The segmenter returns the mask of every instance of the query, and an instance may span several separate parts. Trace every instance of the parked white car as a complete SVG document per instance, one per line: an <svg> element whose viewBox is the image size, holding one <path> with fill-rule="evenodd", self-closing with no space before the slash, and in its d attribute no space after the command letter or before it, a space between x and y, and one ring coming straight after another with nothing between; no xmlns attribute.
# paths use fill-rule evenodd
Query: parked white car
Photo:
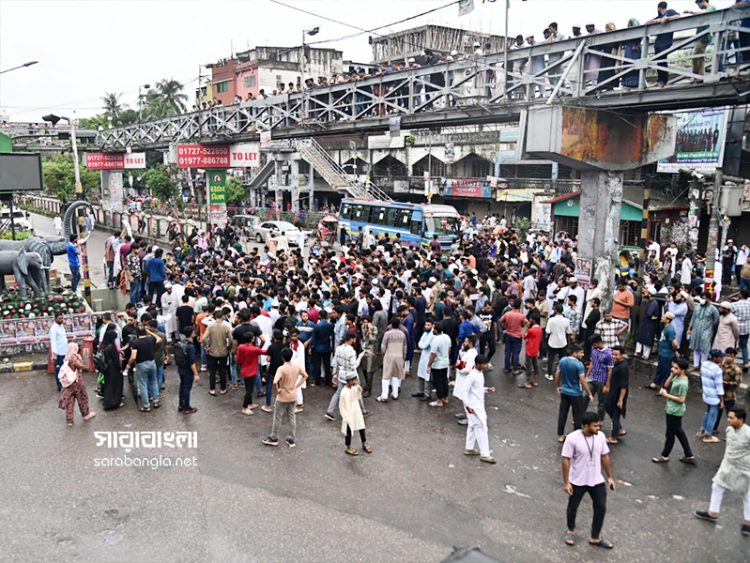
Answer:
<svg viewBox="0 0 750 563"><path fill-rule="evenodd" d="M17 231L34 231L33 227L24 211L15 209L13 213L13 223ZM11 228L10 224L11 220L10 208L4 207L0 210L0 225L7 223L7 231L10 232Z"/></svg>
<svg viewBox="0 0 750 563"><path fill-rule="evenodd" d="M296 246L303 247L308 233L300 229L291 223L284 221L265 221L254 229L256 242L260 243L264 243L268 240L272 233L276 236L282 233L286 236L289 242L290 246Z"/></svg>

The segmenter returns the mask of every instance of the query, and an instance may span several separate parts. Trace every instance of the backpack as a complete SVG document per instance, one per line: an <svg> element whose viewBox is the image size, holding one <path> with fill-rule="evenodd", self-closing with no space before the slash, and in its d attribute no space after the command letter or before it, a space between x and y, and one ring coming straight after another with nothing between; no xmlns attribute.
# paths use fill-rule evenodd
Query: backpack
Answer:
<svg viewBox="0 0 750 563"><path fill-rule="evenodd" d="M108 368L109 364L105 356L103 351L99 351L93 355L93 360L95 368L98 373L106 373Z"/></svg>
<svg viewBox="0 0 750 563"><path fill-rule="evenodd" d="M177 367L185 368L190 367L190 364L188 350L189 343L183 338L181 338L175 342L174 347L174 357Z"/></svg>

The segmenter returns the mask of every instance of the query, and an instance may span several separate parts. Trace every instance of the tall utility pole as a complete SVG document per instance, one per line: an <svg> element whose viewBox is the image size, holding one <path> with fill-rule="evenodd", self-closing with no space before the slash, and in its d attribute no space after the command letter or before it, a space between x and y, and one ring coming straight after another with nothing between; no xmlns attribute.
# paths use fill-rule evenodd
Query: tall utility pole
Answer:
<svg viewBox="0 0 750 563"><path fill-rule="evenodd" d="M718 167L715 173L710 217L706 255L706 263L705 282L707 291L713 294L713 290L715 283L715 265L718 242L718 233L720 225L720 205L721 191L723 180L723 172L722 168Z"/></svg>
<svg viewBox="0 0 750 563"><path fill-rule="evenodd" d="M319 27L315 27L310 30L302 30L302 41L300 59L300 86L301 90L304 86L305 80L304 73L305 75L305 36L308 35L312 36L316 35L319 31Z"/></svg>

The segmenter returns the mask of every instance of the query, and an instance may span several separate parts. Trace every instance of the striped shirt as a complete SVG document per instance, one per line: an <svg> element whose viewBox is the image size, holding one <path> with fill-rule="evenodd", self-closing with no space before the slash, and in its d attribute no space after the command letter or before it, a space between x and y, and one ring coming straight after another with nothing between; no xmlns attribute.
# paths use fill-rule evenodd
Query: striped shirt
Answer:
<svg viewBox="0 0 750 563"><path fill-rule="evenodd" d="M351 345L344 343L337 347L332 363L333 372L340 382L345 382L349 374L357 375L357 359L355 350Z"/></svg>
<svg viewBox="0 0 750 563"><path fill-rule="evenodd" d="M597 347L593 347L591 353L591 370L588 377L589 381L594 381L604 383L606 383L608 379L608 370L614 367L614 364L612 354L612 350L608 347L601 349Z"/></svg>

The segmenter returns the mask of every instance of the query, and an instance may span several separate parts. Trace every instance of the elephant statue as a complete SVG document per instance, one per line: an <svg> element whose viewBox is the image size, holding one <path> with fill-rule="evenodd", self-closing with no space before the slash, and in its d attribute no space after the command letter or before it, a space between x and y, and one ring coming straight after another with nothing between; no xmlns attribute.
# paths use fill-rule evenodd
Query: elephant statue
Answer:
<svg viewBox="0 0 750 563"><path fill-rule="evenodd" d="M38 253L21 250L0 250L0 277L0 284L4 289L4 276L10 274L14 275L19 289L19 293L22 298L27 298L26 283L30 286L36 296L43 296L47 291L46 278L43 271L49 268L44 266L42 257Z"/></svg>

